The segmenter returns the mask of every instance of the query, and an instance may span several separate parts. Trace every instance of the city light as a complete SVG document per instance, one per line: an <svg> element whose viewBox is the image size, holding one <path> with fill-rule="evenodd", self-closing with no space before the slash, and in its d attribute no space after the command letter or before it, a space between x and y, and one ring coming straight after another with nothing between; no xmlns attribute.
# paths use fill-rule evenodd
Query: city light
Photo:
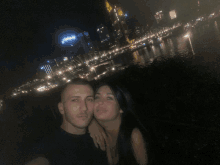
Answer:
<svg viewBox="0 0 220 165"><path fill-rule="evenodd" d="M84 78L88 78L88 76L93 75L94 75L94 71L96 75L97 76L92 78L95 79L99 78L98 79L109 72L104 72L98 76L96 72L99 66L104 62L112 58L117 55L121 54L124 52L128 51L128 49L132 50L136 48L150 44L156 42L156 43L163 39L163 33L168 32L168 36L169 35L169 31L173 30L173 29L178 27L182 25L181 24L177 24L170 27L163 27L162 30L158 30L154 32L145 33L142 37L131 40L126 39L130 42L129 43L123 47L119 47L115 45L108 51L101 51L97 53L99 54L94 53L92 56L91 54L89 59L88 59L77 61L73 61L74 63L66 57L64 57L60 69L55 72L60 80L56 81L59 82L59 81L63 83L63 82L67 83L71 81L71 80L65 77L63 77L62 73L66 72L66 71L73 75L70 75L76 77L78 76L78 71L84 71L84 69L77 66L81 66L84 63L86 63L88 68L91 72L86 73L82 73L79 77ZM48 82L46 82L47 85L45 87L42 83L42 85L38 87L34 87L33 89L39 91L46 91L59 85L55 84L51 84ZM46 83L42 82L46 80L49 81L54 81L50 79L57 77L50 74L49 74L45 77L46 79L44 80L42 79L38 81L38 82ZM67 37L61 42L64 43L77 38L74 35L70 36L69 34L69 37ZM12 91L12 95L18 95L23 93L27 93L27 91L22 90ZM108 71L110 71L115 72L116 70L120 70L123 68L119 68L115 66L111 66ZM190 35L189 33L184 35L184 37L189 39L191 47L192 47L191 41L190 39ZM48 64L47 65L41 66L40 69L47 69ZM76 68L76 72L70 72L75 68ZM51 60L46 60L47 63L51 63ZM59 62L57 62L56 61L57 65L59 68ZM90 64L90 62L94 62L96 64ZM37 80L37 79L33 81L34 84ZM154 48L152 45L152 50L154 50ZM30 89L26 89L26 90L31 91ZM116 8L116 9L118 13L118 8ZM159 40L157 41L153 40L155 39ZM108 56L105 59L104 56ZM193 47L192 49L192 50L194 54ZM102 29L100 27L99 31ZM68 62L63 62L63 61L67 61ZM51 74L52 70L51 68L51 72L50 72ZM127 14L124 15L127 16ZM190 24L191 26L191 21ZM155 38L152 37L157 37ZM74 43L69 43L72 44Z"/></svg>
<svg viewBox="0 0 220 165"><path fill-rule="evenodd" d="M192 43L190 37L189 33L188 35L187 33L184 37L189 39L189 41L192 51L193 55L195 55L195 53L193 49Z"/></svg>
<svg viewBox="0 0 220 165"><path fill-rule="evenodd" d="M108 2L107 0L106 3L106 7L109 13L110 11L111 13L112 7Z"/></svg>
<svg viewBox="0 0 220 165"><path fill-rule="evenodd" d="M177 11L173 10L169 12L170 17L171 19L175 19L177 17L176 12Z"/></svg>
<svg viewBox="0 0 220 165"><path fill-rule="evenodd" d="M64 57L63 60L66 61L69 59L66 57Z"/></svg>
<svg viewBox="0 0 220 165"><path fill-rule="evenodd" d="M73 40L77 39L76 38L75 35L72 35L72 36L64 38L62 41L62 45L63 44L68 41Z"/></svg>

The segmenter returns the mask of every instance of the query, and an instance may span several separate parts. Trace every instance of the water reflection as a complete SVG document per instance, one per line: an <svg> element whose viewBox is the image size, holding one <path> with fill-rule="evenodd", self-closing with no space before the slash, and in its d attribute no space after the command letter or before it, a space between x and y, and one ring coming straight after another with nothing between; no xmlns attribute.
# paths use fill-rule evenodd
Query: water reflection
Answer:
<svg viewBox="0 0 220 165"><path fill-rule="evenodd" d="M163 41L160 45L161 50L163 55L164 55L168 54L166 52L166 48L164 43Z"/></svg>
<svg viewBox="0 0 220 165"><path fill-rule="evenodd" d="M214 30L215 28L216 37L220 42L220 34L217 21L215 21L214 26L215 27Z"/></svg>
<svg viewBox="0 0 220 165"><path fill-rule="evenodd" d="M219 48L220 38L220 31L217 20L216 22L205 23L207 24L197 26L196 28L184 33L177 36L172 36L169 38L164 40L160 43L153 45L149 45L132 53L131 58L132 58L134 63L138 63L140 65L144 65L149 62L160 56L165 56L185 55L193 53L194 55L194 51L199 53L195 55L198 56L204 56L204 60L209 60L207 61L213 60L212 55L205 53L201 54L201 52L211 52L216 51L220 52L220 46ZM217 56L216 54L214 55L213 53L213 56Z"/></svg>
<svg viewBox="0 0 220 165"><path fill-rule="evenodd" d="M167 41L168 43L168 47L170 55L173 56L175 55L174 46L172 39L168 39Z"/></svg>
<svg viewBox="0 0 220 165"><path fill-rule="evenodd" d="M145 65L145 58L144 60L143 56L140 56L142 55L138 52L140 51L135 51L134 53L133 51L133 56L134 62L135 64L144 65Z"/></svg>

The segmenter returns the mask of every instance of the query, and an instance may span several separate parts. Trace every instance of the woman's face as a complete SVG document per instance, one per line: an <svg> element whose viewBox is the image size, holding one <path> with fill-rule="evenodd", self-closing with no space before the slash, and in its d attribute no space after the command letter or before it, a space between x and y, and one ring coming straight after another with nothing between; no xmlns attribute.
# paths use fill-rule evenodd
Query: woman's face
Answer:
<svg viewBox="0 0 220 165"><path fill-rule="evenodd" d="M98 120L109 120L107 121L113 120L120 116L120 113L124 112L120 109L118 102L113 93L109 87L109 86L104 85L106 86L101 86L97 91L95 95L94 113L95 118Z"/></svg>

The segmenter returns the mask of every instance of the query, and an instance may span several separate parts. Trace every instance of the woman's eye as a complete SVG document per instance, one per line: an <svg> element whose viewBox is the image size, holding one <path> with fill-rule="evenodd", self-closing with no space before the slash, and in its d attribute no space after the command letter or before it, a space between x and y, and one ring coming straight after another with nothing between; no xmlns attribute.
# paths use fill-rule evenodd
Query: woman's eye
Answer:
<svg viewBox="0 0 220 165"><path fill-rule="evenodd" d="M93 102L95 100L93 98L89 98L88 101Z"/></svg>
<svg viewBox="0 0 220 165"><path fill-rule="evenodd" d="M108 100L113 100L113 98L111 97L107 97Z"/></svg>
<svg viewBox="0 0 220 165"><path fill-rule="evenodd" d="M95 99L99 99L99 97L97 96L95 96Z"/></svg>

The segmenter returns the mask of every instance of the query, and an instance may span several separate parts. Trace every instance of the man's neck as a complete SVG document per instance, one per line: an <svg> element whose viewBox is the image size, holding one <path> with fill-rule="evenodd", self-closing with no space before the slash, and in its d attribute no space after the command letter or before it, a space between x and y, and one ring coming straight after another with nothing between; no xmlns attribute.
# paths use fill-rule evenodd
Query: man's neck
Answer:
<svg viewBox="0 0 220 165"><path fill-rule="evenodd" d="M74 135L82 135L86 133L86 128L81 128L83 129L75 127L70 124L64 123L62 123L62 125L60 127L67 132Z"/></svg>

